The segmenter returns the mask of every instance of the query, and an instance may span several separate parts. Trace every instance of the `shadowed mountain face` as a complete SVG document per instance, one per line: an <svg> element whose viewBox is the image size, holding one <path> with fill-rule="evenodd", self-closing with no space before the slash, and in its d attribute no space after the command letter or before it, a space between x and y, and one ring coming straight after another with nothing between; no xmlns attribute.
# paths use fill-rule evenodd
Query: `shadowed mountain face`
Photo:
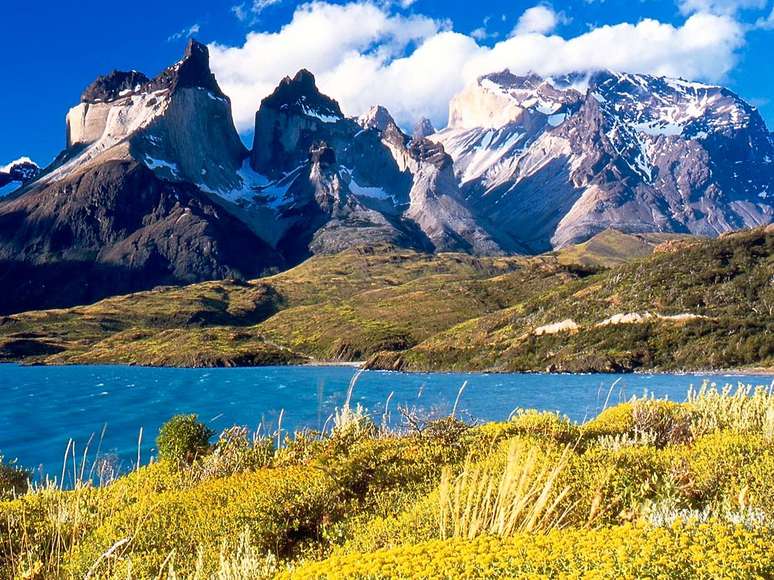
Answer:
<svg viewBox="0 0 774 580"><path fill-rule="evenodd" d="M319 92L313 75L305 69L285 79L259 105L251 151L245 148L233 125L230 102L210 71L207 47L191 40L182 59L153 78L136 71L115 71L94 81L67 115L67 147L43 172L23 159L0 170L0 259L8 293L0 301L2 312L88 302L103 296L169 284L236 276L256 276L270 268L284 268L316 254L331 254L353 247L386 244L430 252L458 251L479 255L542 252L586 240L611 226L624 233L669 232L714 236L729 230L772 222L770 192L774 187L774 145L757 111L725 89L670 79L605 72L548 79L532 75L518 77L506 71L481 77L451 101L449 127L437 133L427 119L419 119L411 136L403 131L385 108L376 106L360 117L346 117L334 99Z"/></svg>
<svg viewBox="0 0 774 580"><path fill-rule="evenodd" d="M133 161L112 161L47 186L33 187L23 195L0 205L0 274L6 286L16 289L0 297L0 312L87 303L106 296L151 288L160 284L180 284L230 276L256 277L269 267L284 265L283 259L241 222L192 185L162 180L146 167Z"/></svg>

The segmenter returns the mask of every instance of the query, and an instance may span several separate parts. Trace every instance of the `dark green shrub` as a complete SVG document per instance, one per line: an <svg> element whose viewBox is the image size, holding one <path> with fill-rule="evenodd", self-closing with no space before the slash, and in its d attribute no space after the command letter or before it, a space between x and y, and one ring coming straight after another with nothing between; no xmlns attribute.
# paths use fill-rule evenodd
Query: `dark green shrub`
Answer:
<svg viewBox="0 0 774 580"><path fill-rule="evenodd" d="M190 415L178 415L173 417L162 426L156 441L160 459L180 464L184 463L191 464L197 456L201 456L208 451L210 439L215 433L197 419L197 414Z"/></svg>
<svg viewBox="0 0 774 580"><path fill-rule="evenodd" d="M9 499L24 493L27 491L30 474L28 471L21 468L12 463L5 463L2 456L0 454L0 500Z"/></svg>

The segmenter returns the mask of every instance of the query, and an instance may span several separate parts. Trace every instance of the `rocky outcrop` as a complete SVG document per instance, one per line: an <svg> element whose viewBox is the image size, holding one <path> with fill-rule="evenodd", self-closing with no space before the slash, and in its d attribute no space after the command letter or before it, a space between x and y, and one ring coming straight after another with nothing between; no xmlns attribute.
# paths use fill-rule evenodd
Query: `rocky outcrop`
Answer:
<svg viewBox="0 0 774 580"><path fill-rule="evenodd" d="M278 222L290 227L282 240L309 240L308 253L332 252L359 244L383 241L438 251L460 250L483 254L499 253L500 249L483 228L477 225L460 194L452 168L452 162L441 146L421 138L413 139L404 134L384 107L376 106L356 119L345 118L336 101L320 93L310 72L302 70L292 78L286 77L271 95L263 100L256 116L256 126L251 164L253 169L280 184L292 178L292 185L286 188L285 198L278 205ZM299 213L298 191L317 191L317 203L326 218L303 212L305 223L301 226L295 218ZM316 235L298 235L299 227L320 229ZM300 157L303 149L315 151L311 160ZM318 163L316 156L325 152L327 164ZM292 254L303 255L303 248L295 245ZM324 199L337 199L333 206Z"/></svg>
<svg viewBox="0 0 774 580"><path fill-rule="evenodd" d="M26 157L22 157L4 166L0 166L0 189L15 183L21 184L25 184L34 180L40 174L40 169L36 163Z"/></svg>
<svg viewBox="0 0 774 580"><path fill-rule="evenodd" d="M84 93L81 103L69 111L67 118L67 153L62 163L43 178L50 183L107 161L133 159L142 162L162 178L193 183L208 191L230 191L243 185L242 177L238 173L247 154L233 125L230 101L222 92L209 69L207 47L193 40L188 43L183 59L151 80L136 71L126 73L114 72L93 82Z"/></svg>
<svg viewBox="0 0 774 580"><path fill-rule="evenodd" d="M428 137L436 132L436 131L430 119L426 118L422 118L415 124L412 136L415 138L424 138Z"/></svg>
<svg viewBox="0 0 774 580"><path fill-rule="evenodd" d="M80 102L89 103L108 102L129 94L138 92L150 82L149 78L143 74L137 71L121 71L115 70L108 74L99 77L83 91Z"/></svg>
<svg viewBox="0 0 774 580"><path fill-rule="evenodd" d="M251 165L259 173L275 178L298 166L306 160L306 153L315 142L321 140L331 143L344 139L351 133L352 121L345 119L337 102L320 93L316 86L314 77L308 70L301 70L293 78L285 77L272 94L262 100L256 118Z"/></svg>

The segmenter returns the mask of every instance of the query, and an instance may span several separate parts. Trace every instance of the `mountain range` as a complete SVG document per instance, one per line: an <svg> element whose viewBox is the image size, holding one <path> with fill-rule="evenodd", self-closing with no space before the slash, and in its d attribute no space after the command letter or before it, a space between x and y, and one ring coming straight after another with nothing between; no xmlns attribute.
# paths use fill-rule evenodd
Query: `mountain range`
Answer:
<svg viewBox="0 0 774 580"><path fill-rule="evenodd" d="M757 110L727 89L680 80L605 71L552 78L499 72L479 77L451 101L448 126L438 132L422 118L410 134L402 129L383 106L375 106L361 117L347 117L335 99L319 92L313 75L304 69L282 81L257 109L252 147L247 149L234 127L229 100L210 71L207 47L191 40L182 59L152 79L137 71L113 72L94 81L66 116L66 147L51 165L41 170L26 158L0 169L0 188L16 181L21 186L0 201L0 277L8 290L0 299L0 313L88 303L110 295L211 279L251 278L291 266L314 254L330 254L358 246L383 244L427 252L463 252L477 255L534 254L584 241L612 226L625 233L666 232L715 236L728 231L771 223L774 215L774 141Z"/></svg>

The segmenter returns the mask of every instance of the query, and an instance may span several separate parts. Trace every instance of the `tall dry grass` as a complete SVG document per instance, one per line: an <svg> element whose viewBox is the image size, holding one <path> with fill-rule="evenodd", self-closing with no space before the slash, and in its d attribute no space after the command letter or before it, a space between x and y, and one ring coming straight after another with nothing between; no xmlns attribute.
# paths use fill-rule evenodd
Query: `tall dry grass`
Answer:
<svg viewBox="0 0 774 580"><path fill-rule="evenodd" d="M730 383L719 389L716 384L705 381L699 389L690 388L686 401L691 411L691 428L695 436L723 430L733 430L745 433L761 433L769 441L774 441L774 381L769 387L738 384L735 389Z"/></svg>
<svg viewBox="0 0 774 580"><path fill-rule="evenodd" d="M467 463L460 475L453 476L449 468L443 471L440 486L440 534L443 539L455 537L471 539L483 534L510 536L519 532L542 532L561 527L567 512L558 508L569 490L569 486L558 490L557 483L560 475L567 465L569 448L565 449L557 461L552 461L539 457L538 448L528 446L520 440L513 440L510 444L504 469L500 473Z"/></svg>

